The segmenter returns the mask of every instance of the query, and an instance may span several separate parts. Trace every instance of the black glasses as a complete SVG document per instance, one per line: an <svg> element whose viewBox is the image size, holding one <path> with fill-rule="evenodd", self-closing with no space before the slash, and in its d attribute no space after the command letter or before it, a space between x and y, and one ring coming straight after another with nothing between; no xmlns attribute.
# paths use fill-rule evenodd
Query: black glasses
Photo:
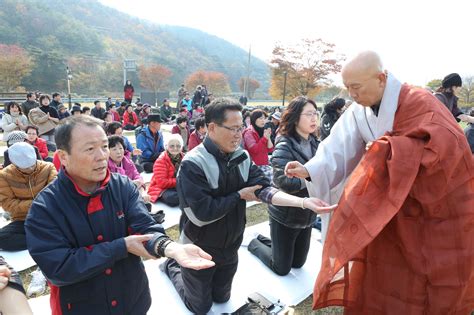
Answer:
<svg viewBox="0 0 474 315"><path fill-rule="evenodd" d="M234 133L240 133L247 127L243 126L243 125L237 128L233 128L229 127L219 124L217 124L217 125L226 129Z"/></svg>

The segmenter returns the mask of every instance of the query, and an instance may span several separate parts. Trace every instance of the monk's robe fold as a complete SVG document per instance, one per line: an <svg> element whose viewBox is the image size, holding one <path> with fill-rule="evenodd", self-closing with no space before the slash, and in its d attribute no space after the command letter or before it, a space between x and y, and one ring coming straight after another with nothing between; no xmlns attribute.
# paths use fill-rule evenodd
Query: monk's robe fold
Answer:
<svg viewBox="0 0 474 315"><path fill-rule="evenodd" d="M432 95L423 90L403 85L400 94L397 111L395 115L393 132L377 140L364 156L347 183L338 206L333 215L324 247L322 265L315 285L313 309L333 305L345 306L347 314L469 314L474 310L474 160L462 131L448 111L439 105Z"/></svg>

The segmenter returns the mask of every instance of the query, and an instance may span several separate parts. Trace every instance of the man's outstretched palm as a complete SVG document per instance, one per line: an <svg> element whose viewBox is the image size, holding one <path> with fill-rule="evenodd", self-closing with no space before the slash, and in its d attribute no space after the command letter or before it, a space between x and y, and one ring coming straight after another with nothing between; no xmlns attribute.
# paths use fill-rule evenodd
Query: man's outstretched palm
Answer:
<svg viewBox="0 0 474 315"><path fill-rule="evenodd" d="M170 243L166 248L166 256L174 258L182 267L188 268L196 270L206 269L214 266L215 264L212 260L212 256L207 253L200 248L195 245L191 244L187 244L183 245L175 243Z"/></svg>

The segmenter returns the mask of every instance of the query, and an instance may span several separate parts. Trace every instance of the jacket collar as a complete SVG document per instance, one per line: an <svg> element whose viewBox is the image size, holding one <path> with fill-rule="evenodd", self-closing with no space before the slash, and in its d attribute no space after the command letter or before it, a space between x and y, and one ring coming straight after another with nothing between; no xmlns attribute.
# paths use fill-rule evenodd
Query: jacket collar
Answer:
<svg viewBox="0 0 474 315"><path fill-rule="evenodd" d="M58 177L60 180L70 186L69 188L73 188L74 191L78 194L85 197L92 197L96 196L101 193L106 189L108 184L110 180L110 172L107 168L107 172L106 175L104 179L100 184L98 188L92 193L90 194L83 191L74 181L67 172L64 167L61 167Z"/></svg>
<svg viewBox="0 0 474 315"><path fill-rule="evenodd" d="M217 158L223 160L227 162L229 162L244 154L246 155L245 151L239 146L233 153L229 154L227 154L221 151L218 147L210 138L210 137L206 136L203 142L202 142L207 151Z"/></svg>

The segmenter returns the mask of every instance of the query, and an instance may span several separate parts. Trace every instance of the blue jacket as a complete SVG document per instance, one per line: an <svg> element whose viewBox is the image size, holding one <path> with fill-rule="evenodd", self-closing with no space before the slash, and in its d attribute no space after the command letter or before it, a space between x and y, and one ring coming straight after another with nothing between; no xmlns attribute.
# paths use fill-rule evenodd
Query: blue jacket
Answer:
<svg viewBox="0 0 474 315"><path fill-rule="evenodd" d="M142 151L141 160L143 162L153 162L159 157L160 153L164 151L164 145L163 136L161 132L162 131L158 131L158 135L159 139L156 143L152 134L147 125L140 132L137 136L137 148Z"/></svg>
<svg viewBox="0 0 474 315"><path fill-rule="evenodd" d="M145 314L151 304L151 300L147 277L140 257L127 253L124 237L133 234L143 234L154 233L155 237L145 245L152 255L152 249L164 231L149 215L142 199L134 184L124 176L109 173L97 191L90 195L80 190L62 169L57 179L41 192L33 202L26 220L25 226L28 249L31 255L50 282L52 314Z"/></svg>

